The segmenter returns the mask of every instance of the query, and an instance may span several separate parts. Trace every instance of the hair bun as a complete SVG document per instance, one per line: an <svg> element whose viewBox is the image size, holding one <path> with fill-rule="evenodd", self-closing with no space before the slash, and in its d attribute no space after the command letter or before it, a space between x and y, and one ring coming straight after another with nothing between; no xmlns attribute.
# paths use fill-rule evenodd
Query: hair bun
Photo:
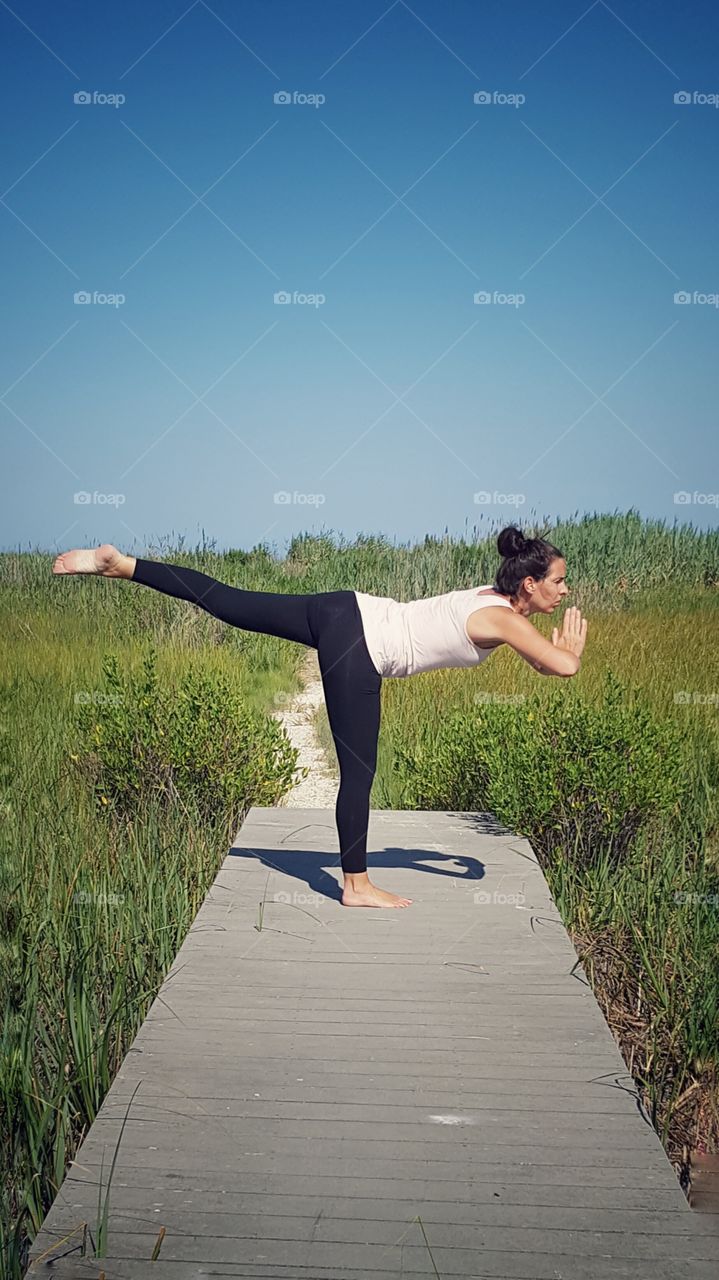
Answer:
<svg viewBox="0 0 719 1280"><path fill-rule="evenodd" d="M527 540L522 532L514 526L508 526L501 531L498 537L497 544L500 555L505 558L511 558L516 556L524 550L527 544Z"/></svg>

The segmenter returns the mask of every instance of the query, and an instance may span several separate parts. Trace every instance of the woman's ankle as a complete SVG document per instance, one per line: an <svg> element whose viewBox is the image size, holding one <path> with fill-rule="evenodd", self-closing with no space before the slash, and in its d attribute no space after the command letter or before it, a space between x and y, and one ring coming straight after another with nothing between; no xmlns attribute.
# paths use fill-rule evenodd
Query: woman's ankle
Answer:
<svg viewBox="0 0 719 1280"><path fill-rule="evenodd" d="M357 889L366 886L369 882L368 872L366 871L351 873L344 873L344 883L346 887Z"/></svg>

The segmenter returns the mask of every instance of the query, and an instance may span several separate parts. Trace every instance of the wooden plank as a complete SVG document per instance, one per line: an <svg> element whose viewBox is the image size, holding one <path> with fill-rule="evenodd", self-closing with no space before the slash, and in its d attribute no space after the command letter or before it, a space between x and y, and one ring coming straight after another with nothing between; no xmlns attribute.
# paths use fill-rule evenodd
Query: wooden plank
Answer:
<svg viewBox="0 0 719 1280"><path fill-rule="evenodd" d="M101 1161L107 1171L129 1105L110 1196L108 1257L62 1257L51 1266L57 1280L190 1279L209 1273L267 1280L373 1280L468 1277L502 1280L677 1280L714 1280L719 1252L718 1215L692 1213L657 1137L637 1103L636 1091L587 981L530 846L485 815L372 811L370 864L377 883L415 899L411 908L398 912L342 909L333 813L281 808L250 810L34 1242L31 1258L64 1253L60 1239L86 1220L94 1231ZM149 1261L160 1226L167 1228L157 1263Z"/></svg>

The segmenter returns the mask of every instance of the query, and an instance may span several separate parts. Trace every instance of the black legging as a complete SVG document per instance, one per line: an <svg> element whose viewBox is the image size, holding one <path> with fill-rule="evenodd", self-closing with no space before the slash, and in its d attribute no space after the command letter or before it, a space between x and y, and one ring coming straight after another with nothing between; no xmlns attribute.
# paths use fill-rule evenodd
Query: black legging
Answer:
<svg viewBox="0 0 719 1280"><path fill-rule="evenodd" d="M234 626L283 638L317 649L328 716L338 758L340 781L335 810L343 873L356 873L366 871L366 851L371 787L376 769L382 679L370 658L355 592L346 590L306 594L275 593L234 588L196 570L177 565L138 558L132 580L170 595L193 602L214 616Z"/></svg>

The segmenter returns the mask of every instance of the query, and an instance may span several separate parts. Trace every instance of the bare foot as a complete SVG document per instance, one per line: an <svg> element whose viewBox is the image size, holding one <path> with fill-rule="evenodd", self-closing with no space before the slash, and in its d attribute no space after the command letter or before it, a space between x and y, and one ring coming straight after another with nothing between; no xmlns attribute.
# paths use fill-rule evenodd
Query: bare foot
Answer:
<svg viewBox="0 0 719 1280"><path fill-rule="evenodd" d="M123 555L111 544L103 544L94 549L81 549L68 551L57 556L53 566L53 574L95 574L111 577L127 577L127 562L130 558Z"/></svg>
<svg viewBox="0 0 719 1280"><path fill-rule="evenodd" d="M379 907L404 908L411 904L413 900L382 890L368 881L357 888L347 884L343 890L341 898L342 905L350 907Z"/></svg>

